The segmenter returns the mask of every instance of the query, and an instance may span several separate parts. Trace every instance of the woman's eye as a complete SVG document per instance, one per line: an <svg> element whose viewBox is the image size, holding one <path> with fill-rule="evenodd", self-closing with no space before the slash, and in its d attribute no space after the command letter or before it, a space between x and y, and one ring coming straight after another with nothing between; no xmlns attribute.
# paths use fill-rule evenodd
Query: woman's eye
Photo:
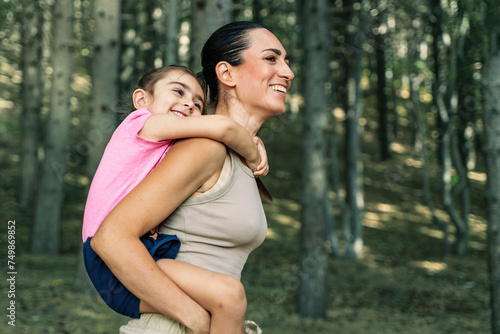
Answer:
<svg viewBox="0 0 500 334"><path fill-rule="evenodd" d="M275 60L276 62L276 57L274 56L268 56L270 57L266 57L266 60L274 62Z"/></svg>

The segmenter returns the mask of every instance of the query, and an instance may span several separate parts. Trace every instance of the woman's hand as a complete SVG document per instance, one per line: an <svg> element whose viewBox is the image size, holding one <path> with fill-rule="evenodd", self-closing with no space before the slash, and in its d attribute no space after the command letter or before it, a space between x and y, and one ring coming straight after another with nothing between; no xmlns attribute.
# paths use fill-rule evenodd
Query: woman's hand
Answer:
<svg viewBox="0 0 500 334"><path fill-rule="evenodd" d="M254 176L256 177L265 176L269 173L269 168L267 154L265 147L262 141L259 137L256 136L252 138L257 147L260 157L260 162L254 171Z"/></svg>

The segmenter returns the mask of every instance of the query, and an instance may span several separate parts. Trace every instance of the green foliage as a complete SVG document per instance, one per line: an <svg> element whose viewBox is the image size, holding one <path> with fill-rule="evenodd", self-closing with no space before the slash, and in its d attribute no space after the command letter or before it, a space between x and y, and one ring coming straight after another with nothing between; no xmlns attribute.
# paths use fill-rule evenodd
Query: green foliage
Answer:
<svg viewBox="0 0 500 334"><path fill-rule="evenodd" d="M4 38L8 36L15 21L17 21L18 12L20 7L19 1L15 0L2 0L0 3L0 42Z"/></svg>

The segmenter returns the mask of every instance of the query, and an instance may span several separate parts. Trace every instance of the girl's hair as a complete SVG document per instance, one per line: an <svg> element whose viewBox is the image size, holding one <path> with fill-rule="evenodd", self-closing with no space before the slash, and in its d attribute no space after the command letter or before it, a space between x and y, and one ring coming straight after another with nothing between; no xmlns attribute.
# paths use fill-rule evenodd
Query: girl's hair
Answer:
<svg viewBox="0 0 500 334"><path fill-rule="evenodd" d="M171 65L163 67L154 69L147 70L139 80L136 87L144 90L152 95L154 94L154 88L157 82L163 78L171 71L179 71L189 75L196 79L200 85L203 91L204 99L206 101L207 93L207 85L201 74L202 73L195 74L188 68L184 66L178 65ZM203 113L205 112L206 108L204 108Z"/></svg>
<svg viewBox="0 0 500 334"><path fill-rule="evenodd" d="M209 102L211 105L216 106L219 98L219 83L215 69L217 64L222 61L226 61L233 66L238 66L244 62L243 52L250 47L251 40L247 33L251 30L261 28L271 31L267 26L256 22L246 21L237 21L224 25L213 33L206 42L201 52L202 72L204 79L208 87L210 99ZM262 197L267 200L272 201L272 197L260 179L256 179L259 191Z"/></svg>
<svg viewBox="0 0 500 334"><path fill-rule="evenodd" d="M206 42L201 52L202 73L209 90L210 104L216 106L218 102L219 92L219 83L215 69L217 64L223 60L234 66L244 63L243 52L250 47L250 39L248 35L249 30L261 28L271 31L268 27L260 23L248 21L237 21L224 25L213 33Z"/></svg>

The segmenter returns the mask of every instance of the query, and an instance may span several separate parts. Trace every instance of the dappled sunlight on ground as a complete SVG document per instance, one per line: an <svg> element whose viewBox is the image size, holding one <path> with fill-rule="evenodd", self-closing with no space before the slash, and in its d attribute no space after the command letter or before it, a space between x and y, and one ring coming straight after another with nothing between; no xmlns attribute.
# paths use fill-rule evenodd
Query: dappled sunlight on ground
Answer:
<svg viewBox="0 0 500 334"><path fill-rule="evenodd" d="M481 173L473 171L469 171L468 174L468 176L471 180L479 182L486 183L487 176L486 173Z"/></svg>
<svg viewBox="0 0 500 334"><path fill-rule="evenodd" d="M13 102L1 99L0 100L0 109L9 109L14 107L14 106Z"/></svg>
<svg viewBox="0 0 500 334"><path fill-rule="evenodd" d="M447 264L443 262L420 261L409 261L408 265L423 269L430 273L434 274L435 273L447 269Z"/></svg>
<svg viewBox="0 0 500 334"><path fill-rule="evenodd" d="M406 153L406 148L402 145L400 143L394 142L390 145L391 150L397 153L402 154Z"/></svg>
<svg viewBox="0 0 500 334"><path fill-rule="evenodd" d="M379 215L375 214L377 213L370 212L366 212L364 216L364 226L372 228L383 229L384 227L383 223L380 220Z"/></svg>
<svg viewBox="0 0 500 334"><path fill-rule="evenodd" d="M299 229L301 225L297 220L293 219L289 216L281 214L275 213L277 214L272 214L271 217L273 219L280 224L290 226L290 227L298 230Z"/></svg>
<svg viewBox="0 0 500 334"><path fill-rule="evenodd" d="M435 238L441 240L443 237L443 232L440 230L438 230L429 226L423 226L419 228L419 232L430 237Z"/></svg>

